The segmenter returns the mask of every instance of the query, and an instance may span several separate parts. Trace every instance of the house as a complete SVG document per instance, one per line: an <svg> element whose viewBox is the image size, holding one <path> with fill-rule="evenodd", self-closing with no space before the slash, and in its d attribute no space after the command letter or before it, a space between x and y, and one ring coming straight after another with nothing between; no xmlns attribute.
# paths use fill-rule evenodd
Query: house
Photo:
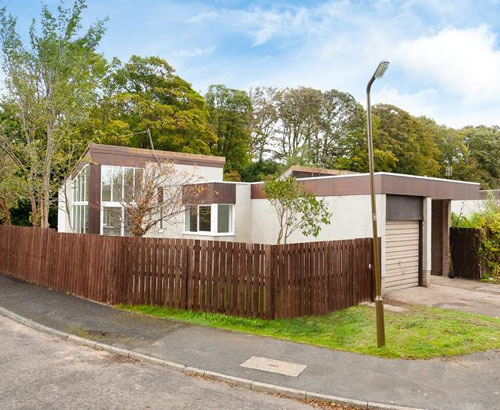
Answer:
<svg viewBox="0 0 500 410"><path fill-rule="evenodd" d="M452 212L457 215L468 217L475 213L479 213L485 209L488 198L492 196L500 202L500 190L480 190L480 198L478 199L456 200L452 201Z"/></svg>
<svg viewBox="0 0 500 410"><path fill-rule="evenodd" d="M140 182L143 169L156 160L168 161L200 178L198 182L182 187L184 212L178 215L173 223L166 226L157 225L145 236L261 243L276 243L278 223L270 202L264 197L263 183L223 182L224 157L217 157L91 144L61 190L59 197L59 231L111 235L128 235L122 203L116 200L117 196L125 197ZM449 236L451 200L480 200L479 184L467 182L381 172L375 174L375 183L384 292L419 285L428 286L430 274L447 275L449 267ZM305 167L292 167L287 174L296 176L308 191L325 200L332 215L331 224L324 226L318 237L306 237L297 231L289 238L289 243L349 239L371 237L372 232L368 174L350 173ZM186 195L194 185L202 187L200 195Z"/></svg>

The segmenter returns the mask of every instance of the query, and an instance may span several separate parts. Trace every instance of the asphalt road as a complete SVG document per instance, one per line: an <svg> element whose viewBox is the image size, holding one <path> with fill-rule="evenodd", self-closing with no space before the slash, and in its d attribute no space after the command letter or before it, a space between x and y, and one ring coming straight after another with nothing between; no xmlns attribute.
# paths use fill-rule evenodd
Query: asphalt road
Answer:
<svg viewBox="0 0 500 410"><path fill-rule="evenodd" d="M161 367L124 358L77 345L48 336L0 316L0 408L4 410L13 409L262 409L312 409L308 404L242 389L222 383L190 377Z"/></svg>

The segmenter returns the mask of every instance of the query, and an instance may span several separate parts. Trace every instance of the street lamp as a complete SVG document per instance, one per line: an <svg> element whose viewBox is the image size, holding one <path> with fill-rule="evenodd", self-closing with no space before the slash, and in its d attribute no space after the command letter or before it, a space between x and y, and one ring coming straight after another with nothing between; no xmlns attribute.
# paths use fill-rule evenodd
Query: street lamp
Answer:
<svg viewBox="0 0 500 410"><path fill-rule="evenodd" d="M381 295L381 278L380 269L379 248L378 235L377 218L376 201L374 187L374 161L371 110L370 93L373 82L384 75L389 65L388 61L381 61L368 83L366 91L367 93L367 120L368 142L369 165L370 181L371 208L372 214L373 243L374 265L375 295L376 320L377 336L377 346L381 347L385 345L385 335L384 316L383 299Z"/></svg>

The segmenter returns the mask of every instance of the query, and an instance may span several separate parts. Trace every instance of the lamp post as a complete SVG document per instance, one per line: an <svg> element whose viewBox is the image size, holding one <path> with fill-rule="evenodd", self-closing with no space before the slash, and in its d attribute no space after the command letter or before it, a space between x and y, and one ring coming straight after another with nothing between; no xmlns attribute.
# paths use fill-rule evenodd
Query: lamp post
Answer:
<svg viewBox="0 0 500 410"><path fill-rule="evenodd" d="M367 120L368 142L369 165L370 181L371 208L372 214L373 244L374 267L375 293L376 322L377 334L377 346L381 347L385 345L385 331L384 318L383 299L381 295L381 279L378 235L377 218L376 201L374 187L374 161L371 110L370 93L373 82L384 75L389 65L388 61L381 61L368 83L366 91L367 93Z"/></svg>

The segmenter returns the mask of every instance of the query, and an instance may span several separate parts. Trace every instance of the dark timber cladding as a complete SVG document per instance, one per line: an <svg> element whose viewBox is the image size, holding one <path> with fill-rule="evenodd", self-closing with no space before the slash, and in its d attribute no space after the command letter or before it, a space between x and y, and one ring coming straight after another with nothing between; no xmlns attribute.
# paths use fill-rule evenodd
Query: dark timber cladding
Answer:
<svg viewBox="0 0 500 410"><path fill-rule="evenodd" d="M90 167L89 190L89 220L88 233L95 234L100 234L100 220L101 184L101 165L92 163L88 166Z"/></svg>
<svg viewBox="0 0 500 410"><path fill-rule="evenodd" d="M183 190L182 194L183 204L193 205L204 204L236 204L236 185L228 183L216 183L202 183L183 186Z"/></svg>
<svg viewBox="0 0 500 410"><path fill-rule="evenodd" d="M418 221L423 219L423 202L422 197L395 195L387 195L386 206L386 220L399 221L397 220L405 221Z"/></svg>
<svg viewBox="0 0 500 410"><path fill-rule="evenodd" d="M479 188L479 184L434 178L386 173L375 173L375 190L377 194L386 194L425 197L431 197L434 199L462 199L467 200L480 198ZM322 177L299 180L299 183L303 184L308 191L319 196L369 195L369 178L368 174L360 174L358 175L345 175L326 177ZM262 188L262 184L252 184L252 199L261 199L265 198Z"/></svg>

